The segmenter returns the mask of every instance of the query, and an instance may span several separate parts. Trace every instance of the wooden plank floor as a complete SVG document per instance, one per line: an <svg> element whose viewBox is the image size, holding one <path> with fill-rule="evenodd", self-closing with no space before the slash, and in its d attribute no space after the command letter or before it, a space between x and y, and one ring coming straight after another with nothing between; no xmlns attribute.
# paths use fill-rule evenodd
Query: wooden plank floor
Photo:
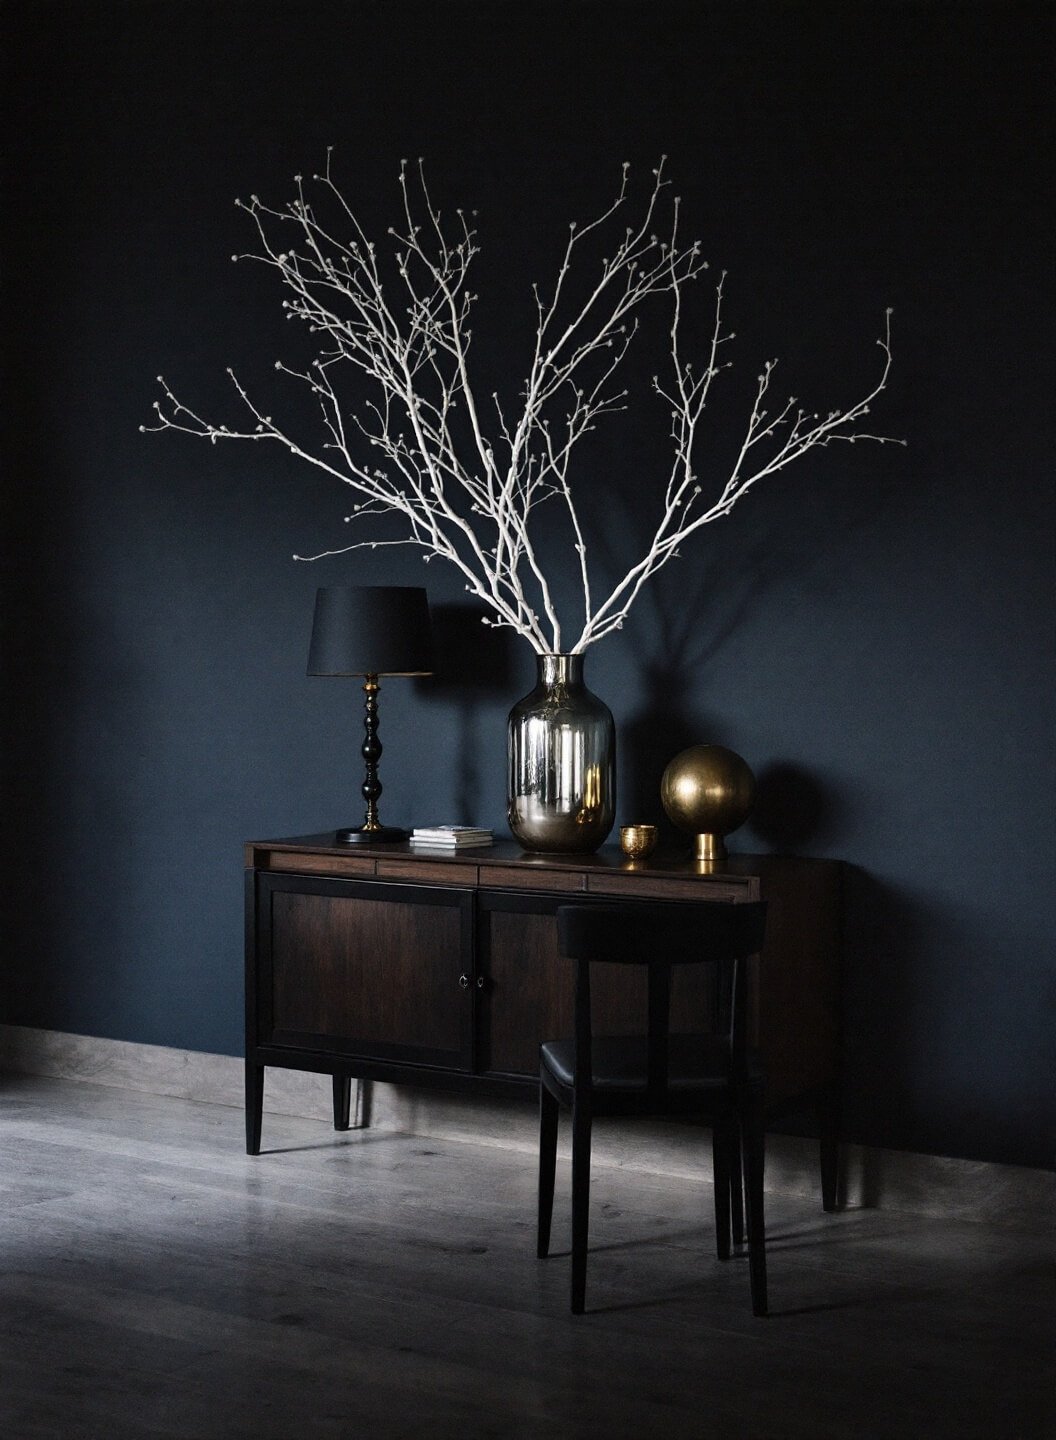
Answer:
<svg viewBox="0 0 1056 1440"><path fill-rule="evenodd" d="M749 1440L915 1437L937 1440L1049 1440L1056 1434L1053 1255L1038 1238L975 1225L861 1210L828 1217L808 1201L769 1197L771 1317L751 1317L745 1259L714 1259L710 1187L613 1168L595 1171L587 1316L567 1313L568 1255L534 1259L534 1162L516 1151L381 1132L334 1133L326 1123L266 1115L262 1156L242 1154L242 1114L232 1109L66 1082L10 1076L0 1078L0 1434L7 1440L135 1440L179 1436L192 1440L519 1440L578 1437ZM568 1247L567 1166L560 1166L554 1248Z"/></svg>

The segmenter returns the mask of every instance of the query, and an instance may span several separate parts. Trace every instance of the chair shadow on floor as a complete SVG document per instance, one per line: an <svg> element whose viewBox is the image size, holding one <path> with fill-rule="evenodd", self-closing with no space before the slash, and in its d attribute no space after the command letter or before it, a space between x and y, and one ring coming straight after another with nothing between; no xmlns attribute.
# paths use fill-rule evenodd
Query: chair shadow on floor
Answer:
<svg viewBox="0 0 1056 1440"><path fill-rule="evenodd" d="M674 1289L658 1286L656 1293L649 1297L589 1304L586 1313L603 1314L640 1311L689 1302L701 1305L702 1318L706 1323L719 1284L725 1297L728 1271L715 1265L701 1227L693 1226L657 1234L642 1234L624 1239L589 1245L592 1256L631 1254L673 1245L690 1252L699 1248L700 1254L689 1258L689 1264L700 1264L700 1272ZM792 1228L773 1227L767 1235L767 1248L772 1255L858 1242L856 1226L847 1223L847 1212L842 1212L843 1222L832 1223L835 1217L819 1217L816 1223L798 1223ZM863 1292L859 1297L817 1301L809 1304L770 1307L767 1318L777 1320L856 1309L875 1302L875 1295ZM740 1268L747 1265L747 1249L734 1252L729 1263L737 1268L736 1288L738 1295L741 1282ZM572 1254L570 1246L550 1249L551 1258L567 1258ZM885 1229L885 1237L893 1233Z"/></svg>

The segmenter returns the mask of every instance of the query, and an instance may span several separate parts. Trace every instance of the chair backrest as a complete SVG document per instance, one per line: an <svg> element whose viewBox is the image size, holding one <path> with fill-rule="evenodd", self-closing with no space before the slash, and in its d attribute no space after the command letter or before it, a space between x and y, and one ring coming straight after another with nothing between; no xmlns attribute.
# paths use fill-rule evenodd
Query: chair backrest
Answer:
<svg viewBox="0 0 1056 1440"><path fill-rule="evenodd" d="M559 953L576 963L575 1029L577 1086L590 1084L593 1029L590 995L590 966L594 963L646 966L648 971L647 1089L659 1102L667 1092L668 1079L671 966L708 964L720 968L720 990L726 997L725 1016L733 1065L743 1064L746 1051L747 959L761 951L765 930L766 902L629 905L564 905L557 909Z"/></svg>

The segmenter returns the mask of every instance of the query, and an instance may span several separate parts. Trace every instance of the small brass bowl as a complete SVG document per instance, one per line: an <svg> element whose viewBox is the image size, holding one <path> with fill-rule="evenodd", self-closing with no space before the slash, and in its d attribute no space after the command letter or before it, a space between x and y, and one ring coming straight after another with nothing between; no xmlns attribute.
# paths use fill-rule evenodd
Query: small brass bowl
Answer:
<svg viewBox="0 0 1056 1440"><path fill-rule="evenodd" d="M657 827L651 824L622 826L620 830L620 845L623 852L628 858L634 860L646 858L655 848L658 837Z"/></svg>

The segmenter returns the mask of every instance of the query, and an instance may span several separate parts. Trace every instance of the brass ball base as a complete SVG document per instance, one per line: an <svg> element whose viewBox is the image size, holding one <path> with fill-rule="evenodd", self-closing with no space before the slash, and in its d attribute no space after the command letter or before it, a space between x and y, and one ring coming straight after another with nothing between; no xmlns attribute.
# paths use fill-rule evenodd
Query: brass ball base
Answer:
<svg viewBox="0 0 1056 1440"><path fill-rule="evenodd" d="M694 858L699 861L715 862L724 860L728 857L722 834L712 833L699 833L694 838Z"/></svg>

